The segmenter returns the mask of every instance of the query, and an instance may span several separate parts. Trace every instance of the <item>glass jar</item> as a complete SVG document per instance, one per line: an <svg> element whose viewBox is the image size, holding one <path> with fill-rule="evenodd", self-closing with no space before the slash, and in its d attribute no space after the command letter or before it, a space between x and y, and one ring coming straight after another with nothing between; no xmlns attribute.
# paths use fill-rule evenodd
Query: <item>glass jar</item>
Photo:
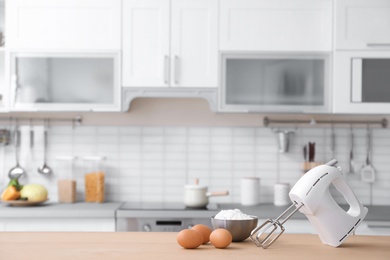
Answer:
<svg viewBox="0 0 390 260"><path fill-rule="evenodd" d="M105 171L104 166L105 157L94 156L82 157L85 165L85 202L92 202L103 203L105 198L104 194L105 190Z"/></svg>
<svg viewBox="0 0 390 260"><path fill-rule="evenodd" d="M74 171L74 160L77 158L70 156L56 157L56 170L58 177L57 186L58 184L58 201L61 203L74 203L76 200L76 181L74 178L73 169Z"/></svg>

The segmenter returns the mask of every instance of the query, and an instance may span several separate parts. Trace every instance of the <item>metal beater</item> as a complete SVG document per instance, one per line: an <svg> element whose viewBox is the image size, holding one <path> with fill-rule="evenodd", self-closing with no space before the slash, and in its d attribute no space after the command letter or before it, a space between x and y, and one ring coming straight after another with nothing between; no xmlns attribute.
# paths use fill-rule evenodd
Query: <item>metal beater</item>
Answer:
<svg viewBox="0 0 390 260"><path fill-rule="evenodd" d="M272 219L268 219L261 225L254 229L251 233L250 238L257 246L265 249L271 245L285 231L283 224L303 206L303 204L297 206L294 202L289 208L284 211L281 215L274 220ZM288 213L295 207L296 207L289 215ZM287 213L288 215L286 218L282 219ZM271 229L272 229L269 233L265 233ZM263 234L266 236L262 238Z"/></svg>

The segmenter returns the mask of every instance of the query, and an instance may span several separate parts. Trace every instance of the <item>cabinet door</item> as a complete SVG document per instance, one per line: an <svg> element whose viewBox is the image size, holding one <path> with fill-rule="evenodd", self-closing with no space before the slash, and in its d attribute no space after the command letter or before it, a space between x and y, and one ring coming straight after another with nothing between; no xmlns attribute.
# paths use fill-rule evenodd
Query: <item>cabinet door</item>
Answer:
<svg viewBox="0 0 390 260"><path fill-rule="evenodd" d="M5 51L0 49L0 113L2 112L6 112L7 110L7 104L6 100L8 95L7 94L7 90L5 82Z"/></svg>
<svg viewBox="0 0 390 260"><path fill-rule="evenodd" d="M334 54L333 78L333 113L340 113L363 114L386 114L390 113L390 91L387 83L390 79L390 51L385 51L381 52L363 51L350 52L344 51L339 51Z"/></svg>
<svg viewBox="0 0 390 260"><path fill-rule="evenodd" d="M338 0L336 8L337 12L336 35L336 49L364 49L385 48L390 49L390 1L386 0Z"/></svg>
<svg viewBox="0 0 390 260"><path fill-rule="evenodd" d="M169 0L125 0L123 3L123 26L122 30L123 40L122 58L123 56L122 81L122 85L130 87L160 87L169 85L169 61L170 57L169 48L169 26L170 4Z"/></svg>
<svg viewBox="0 0 390 260"><path fill-rule="evenodd" d="M10 87L10 109L15 111L120 111L120 105L119 63L119 52L105 53L64 53L12 52L10 55L10 69L8 79Z"/></svg>
<svg viewBox="0 0 390 260"><path fill-rule="evenodd" d="M272 51L276 50L297 51L330 51L332 48L332 1L328 0L315 0L311 1L303 0L293 0L289 1L283 0L226 0L221 1L220 26L220 49L225 50L233 50Z"/></svg>
<svg viewBox="0 0 390 260"><path fill-rule="evenodd" d="M217 47L218 31L218 0L173 0L172 3L171 29L172 27L171 46L171 86L186 87L217 87L218 81L218 51Z"/></svg>
<svg viewBox="0 0 390 260"><path fill-rule="evenodd" d="M121 0L17 0L7 1L6 10L6 15L7 47L15 48L38 49L77 49L96 50L103 49L120 50L120 24L121 18L120 14Z"/></svg>
<svg viewBox="0 0 390 260"><path fill-rule="evenodd" d="M9 219L3 220L0 224L0 229L3 224L3 230L9 232L9 231L32 232L115 232L115 218L109 219L110 218L104 219L67 219L56 219L52 218L40 219L25 219L21 218L19 219Z"/></svg>
<svg viewBox="0 0 390 260"><path fill-rule="evenodd" d="M330 68L329 63L329 55L320 54L312 55L302 53L298 54L258 54L250 53L248 54L223 54L221 57L221 68L222 72L220 105L221 111L266 112L296 112L300 113L305 112L329 112L329 74Z"/></svg>

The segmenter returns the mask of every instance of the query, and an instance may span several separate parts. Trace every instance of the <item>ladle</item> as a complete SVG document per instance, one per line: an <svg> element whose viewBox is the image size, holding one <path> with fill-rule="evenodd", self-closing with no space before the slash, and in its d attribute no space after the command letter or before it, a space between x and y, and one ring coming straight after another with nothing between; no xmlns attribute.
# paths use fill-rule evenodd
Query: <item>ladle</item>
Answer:
<svg viewBox="0 0 390 260"><path fill-rule="evenodd" d="M48 175L52 173L52 169L48 166L46 162L47 144L47 130L46 121L44 121L44 155L43 166L38 168L38 172L44 175Z"/></svg>
<svg viewBox="0 0 390 260"><path fill-rule="evenodd" d="M26 174L25 170L19 165L19 156L20 138L20 132L17 125L15 126L14 137L15 155L16 162L16 166L10 169L8 175L10 179L18 179L22 176Z"/></svg>

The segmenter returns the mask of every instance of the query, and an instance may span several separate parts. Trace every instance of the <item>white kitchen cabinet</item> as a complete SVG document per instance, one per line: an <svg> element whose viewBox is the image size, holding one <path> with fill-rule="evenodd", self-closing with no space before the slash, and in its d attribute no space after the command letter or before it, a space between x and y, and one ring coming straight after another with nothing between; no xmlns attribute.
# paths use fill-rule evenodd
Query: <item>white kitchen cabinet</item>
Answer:
<svg viewBox="0 0 390 260"><path fill-rule="evenodd" d="M332 51L332 16L333 1L329 0L224 0L220 2L220 50L225 51Z"/></svg>
<svg viewBox="0 0 390 260"><path fill-rule="evenodd" d="M148 0L144 1L130 0L124 0L123 5L123 25L122 32L123 36L122 63L122 85L127 86L168 86L168 73L170 56L169 49L169 38L170 0Z"/></svg>
<svg viewBox="0 0 390 260"><path fill-rule="evenodd" d="M338 51L334 53L333 74L333 113L340 113L363 114L386 114L390 113L390 89L387 87L390 80L390 51Z"/></svg>
<svg viewBox="0 0 390 260"><path fill-rule="evenodd" d="M134 0L123 0L123 24L122 31L123 35L122 86L127 87L217 87L218 81L218 52L217 48L218 26L218 0L148 0L144 1Z"/></svg>
<svg viewBox="0 0 390 260"><path fill-rule="evenodd" d="M2 47L0 47L0 112L6 112L7 110L7 88L5 82L5 49Z"/></svg>
<svg viewBox="0 0 390 260"><path fill-rule="evenodd" d="M7 82L10 90L9 95L10 100L9 105L11 111L119 111L121 103L120 68L120 52L79 53L35 52L9 52L8 61L9 72L7 72Z"/></svg>
<svg viewBox="0 0 390 260"><path fill-rule="evenodd" d="M320 113L329 112L331 107L330 102L330 83L329 83L331 68L330 63L330 55L326 53L309 53L305 52L297 53L250 53L240 54L222 53L221 66L222 73L220 95L220 111L229 112L273 112L296 113L312 113L316 112Z"/></svg>
<svg viewBox="0 0 390 260"><path fill-rule="evenodd" d="M363 221L361 225L356 230L355 234L360 235L367 235L386 236L390 236L390 222L386 221Z"/></svg>
<svg viewBox="0 0 390 260"><path fill-rule="evenodd" d="M336 24L335 22L336 49L343 50L361 50L384 49L390 49L390 1L386 0L337 0L336 2Z"/></svg>
<svg viewBox="0 0 390 260"><path fill-rule="evenodd" d="M6 51L4 47L4 43L5 37L4 39L5 29L5 2L2 0L0 0L0 112L6 112L7 110L7 88L5 82L5 53Z"/></svg>
<svg viewBox="0 0 390 260"><path fill-rule="evenodd" d="M115 218L92 219L86 218L85 219L81 218L80 219L68 218L61 219L57 218L34 218L30 219L24 218L15 218L9 219L0 220L0 230L8 232L11 231L34 232L115 232Z"/></svg>
<svg viewBox="0 0 390 260"><path fill-rule="evenodd" d="M49 50L47 49L64 50L119 50L121 46L121 0L16 0L6 0L6 33L7 48Z"/></svg>

